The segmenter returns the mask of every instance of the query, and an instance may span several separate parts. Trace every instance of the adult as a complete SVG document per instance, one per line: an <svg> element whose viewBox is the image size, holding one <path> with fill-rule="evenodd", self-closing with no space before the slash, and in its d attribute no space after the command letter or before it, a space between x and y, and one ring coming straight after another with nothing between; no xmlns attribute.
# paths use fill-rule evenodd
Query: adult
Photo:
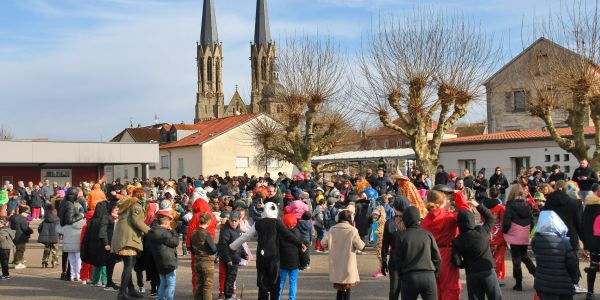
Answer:
<svg viewBox="0 0 600 300"><path fill-rule="evenodd" d="M502 168L500 167L496 167L494 173L489 179L489 187L491 188L495 188L499 191L501 195L500 200L504 201L506 190L508 188L509 184L507 179L503 172Z"/></svg>
<svg viewBox="0 0 600 300"><path fill-rule="evenodd" d="M553 187L557 181L561 180L566 181L567 179L566 174L562 172L560 166L557 164L553 164L551 168L551 173L548 178L548 183L550 183Z"/></svg>
<svg viewBox="0 0 600 300"><path fill-rule="evenodd" d="M408 200L403 196L397 196L394 201L393 205L395 214L393 218L386 220L384 227L382 246L381 252L382 262L381 269L384 276L389 275L390 279L389 300L398 300L401 292L401 273L398 267L398 262L391 257L388 263L388 254L396 253L395 244L395 232L405 230L406 228L403 222L403 213L409 205Z"/></svg>
<svg viewBox="0 0 600 300"><path fill-rule="evenodd" d="M521 263L524 263L529 272L534 276L536 268L533 262L529 257L527 251L529 243L529 237L533 221L533 212L531 206L526 203L525 199L528 193L521 185L517 184L512 187L507 198L505 216L504 214L503 227L504 239L510 245L510 249L513 266L513 273L516 283L512 290L522 291L522 282L523 276L521 267Z"/></svg>
<svg viewBox="0 0 600 300"><path fill-rule="evenodd" d="M370 226L370 217L369 208L370 202L367 198L366 193L361 193L358 200L355 202L356 212L354 219L355 225L361 238L365 243L368 239Z"/></svg>
<svg viewBox="0 0 600 300"><path fill-rule="evenodd" d="M457 191L461 191L464 195L467 201L475 200L475 192L470 188L466 186L465 185L464 178L460 177L456 179L455 184L455 190Z"/></svg>
<svg viewBox="0 0 600 300"><path fill-rule="evenodd" d="M592 185L598 182L598 178L596 172L590 167L587 159L582 159L578 168L574 172L572 178L578 185L580 190L580 195L583 202L589 195L593 194L592 189Z"/></svg>
<svg viewBox="0 0 600 300"><path fill-rule="evenodd" d="M467 187L472 189L474 184L474 177L471 173L469 169L464 169L462 173L462 177L464 180L464 185Z"/></svg>
<svg viewBox="0 0 600 300"><path fill-rule="evenodd" d="M474 181L474 183L475 199L479 202L483 201L483 199L487 198L487 190L489 186L489 183L485 176L485 168L482 168L478 173L477 177Z"/></svg>
<svg viewBox="0 0 600 300"><path fill-rule="evenodd" d="M147 233L150 229L144 222L144 213L142 203L146 196L146 191L142 188L135 188L131 196L118 201L119 213L118 211L119 218L115 227L111 245L111 252L120 256L124 264L121 279L121 285L117 299L129 300L132 296L138 298L140 294L135 290L132 279L132 270L136 264L136 256L143 250L142 236Z"/></svg>
<svg viewBox="0 0 600 300"><path fill-rule="evenodd" d="M94 204L93 216L89 221L86 228L81 245L81 259L94 267L93 272L92 284L101 284L103 281L106 286L106 267L111 259L110 246L110 242L106 240L108 235L107 230L113 231L113 229L103 225L110 223L110 212L106 201L102 201Z"/></svg>
<svg viewBox="0 0 600 300"><path fill-rule="evenodd" d="M596 221L600 214L600 197L593 195L586 199L586 203L583 215L582 233L581 238L584 244L584 248L590 252L590 266L585 269L587 276L587 285L588 291L586 299L589 300L594 300L594 286L596 275L600 270L600 236L597 231Z"/></svg>
<svg viewBox="0 0 600 300"><path fill-rule="evenodd" d="M446 185L448 183L449 177L448 173L445 170L444 166L440 164L440 165L437 166L436 174L435 175L435 179L434 183L435 185L442 184Z"/></svg>
<svg viewBox="0 0 600 300"><path fill-rule="evenodd" d="M364 250L365 244L362 240L357 229L352 226L352 217L350 212L346 210L340 212L337 217L339 221L335 226L331 227L327 238L322 241L323 246L329 249L329 278L334 287L337 291L336 300L349 300L351 295L351 289L355 287L360 280L357 263L356 252Z"/></svg>
<svg viewBox="0 0 600 300"><path fill-rule="evenodd" d="M102 190L100 184L97 183L93 185L92 190L88 193L87 200L87 206L89 210L95 210L95 208L98 203L107 199L106 196Z"/></svg>
<svg viewBox="0 0 600 300"><path fill-rule="evenodd" d="M378 169L377 172L377 176L373 181L371 184L374 189L381 195L386 194L387 192L392 190L393 186L393 185L390 179L386 176L385 177L385 173L383 169Z"/></svg>

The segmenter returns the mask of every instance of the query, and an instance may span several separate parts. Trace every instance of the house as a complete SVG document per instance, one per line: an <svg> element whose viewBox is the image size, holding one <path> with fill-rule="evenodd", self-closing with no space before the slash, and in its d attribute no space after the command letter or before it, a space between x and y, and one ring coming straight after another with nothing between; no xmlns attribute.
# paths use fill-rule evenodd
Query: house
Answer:
<svg viewBox="0 0 600 300"><path fill-rule="evenodd" d="M480 169L485 168L487 178L492 175L496 167L501 167L510 182L517 176L520 167L527 167L540 166L547 171L550 171L552 165L556 164L560 166L562 171L570 177L579 164L576 158L571 154L560 148L551 137L549 131L539 130L530 130L526 131L514 131L456 138L443 141L440 148L440 163L446 167L447 172L455 172L460 174L465 168L476 174ZM587 141L591 146L590 153L594 152L595 127L585 127L585 136ZM564 137L572 136L570 128L561 128L557 131Z"/></svg>
<svg viewBox="0 0 600 300"><path fill-rule="evenodd" d="M411 148L410 140L399 132L384 126L368 133L366 137L368 149L373 150L407 148ZM437 127L438 122L432 121L427 127L428 140L433 139L433 133ZM444 134L443 139L456 138L457 136L453 130L449 130ZM398 118L392 122L397 125L402 126L403 122Z"/></svg>
<svg viewBox="0 0 600 300"><path fill-rule="evenodd" d="M528 103L527 99L536 97L536 91L540 88L540 84L550 83L549 77L550 71L550 58L560 57L567 61L579 59L576 53L545 38L540 38L533 43L500 69L485 82L487 107L487 121L490 133L520 130L542 130L546 125L542 119L530 115L528 111ZM563 110L554 110L553 119L557 127L566 127L567 112ZM548 84L547 88L550 92L554 88ZM568 92L563 96L568 98ZM590 119L589 126L593 125Z"/></svg>
<svg viewBox="0 0 600 300"><path fill-rule="evenodd" d="M257 165L255 159L258 155L259 150L253 143L251 133L253 122L260 120L276 122L271 116L262 113L233 116L203 121L193 124L180 124L164 125L160 131L160 163L151 173L152 177L171 178L178 178L184 175L193 176L216 174L222 174L228 170L232 176L239 176L245 173L249 175L261 175L267 171L272 173L285 172L291 174L294 166L286 162L274 160L269 161L267 165Z"/></svg>
<svg viewBox="0 0 600 300"><path fill-rule="evenodd" d="M160 130L164 124L156 124L148 126L141 126L126 128L114 137L110 142L125 143L154 143L158 144L160 140ZM111 182L118 178L126 180L131 180L135 178L145 177L149 175L151 171L156 169L156 163L152 163L143 166L139 164L133 164L109 165L105 166L104 171L107 181Z"/></svg>
<svg viewBox="0 0 600 300"><path fill-rule="evenodd" d="M459 137L465 137L470 136L487 134L488 130L487 123L483 122L484 123L473 123L461 125L456 126L454 130L458 138Z"/></svg>

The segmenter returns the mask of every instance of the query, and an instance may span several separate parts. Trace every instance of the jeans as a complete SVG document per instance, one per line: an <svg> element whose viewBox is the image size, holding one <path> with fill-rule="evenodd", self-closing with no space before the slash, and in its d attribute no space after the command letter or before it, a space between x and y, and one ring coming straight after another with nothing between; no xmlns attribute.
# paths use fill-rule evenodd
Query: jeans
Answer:
<svg viewBox="0 0 600 300"><path fill-rule="evenodd" d="M68 258L70 266L70 276L71 280L81 279L80 278L81 260L80 256L80 252L69 252L68 254Z"/></svg>
<svg viewBox="0 0 600 300"><path fill-rule="evenodd" d="M469 300L498 300L502 299L501 293L497 276L493 269L489 270L467 275L466 277L468 294Z"/></svg>
<svg viewBox="0 0 600 300"><path fill-rule="evenodd" d="M214 256L210 256L204 260L197 259L195 263L196 285L194 297L195 300L212 300L213 277L214 275Z"/></svg>
<svg viewBox="0 0 600 300"><path fill-rule="evenodd" d="M238 265L234 263L232 266L226 264L226 274L225 283L224 296L227 300L233 296L234 288L238 270Z"/></svg>
<svg viewBox="0 0 600 300"><path fill-rule="evenodd" d="M165 298L168 300L172 300L174 299L174 295L176 284L176 270L166 274L161 274L159 275L160 279L160 285L158 289L158 292L157 299L161 299L161 300Z"/></svg>
<svg viewBox="0 0 600 300"><path fill-rule="evenodd" d="M423 300L437 300L437 289L436 278L434 272L412 272L410 273L406 273L402 279L401 298L403 300L415 300L418 298L419 294Z"/></svg>
<svg viewBox="0 0 600 300"><path fill-rule="evenodd" d="M287 269L280 269L280 273L279 300L283 299L282 298L283 291L286 281L289 275L289 300L296 300L297 282L299 271L299 269L295 269L291 270Z"/></svg>
<svg viewBox="0 0 600 300"><path fill-rule="evenodd" d="M5 276L9 276L9 263L10 249L1 249L0 252L0 263L2 271L2 275Z"/></svg>

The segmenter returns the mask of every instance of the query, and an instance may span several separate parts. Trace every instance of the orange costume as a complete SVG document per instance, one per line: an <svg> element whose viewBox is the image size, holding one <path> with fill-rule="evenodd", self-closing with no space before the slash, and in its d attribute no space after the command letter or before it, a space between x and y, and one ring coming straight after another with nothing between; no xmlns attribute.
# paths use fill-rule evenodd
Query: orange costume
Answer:
<svg viewBox="0 0 600 300"><path fill-rule="evenodd" d="M458 211L448 212L443 208L438 208L430 211L420 224L422 228L432 233L438 245L442 260L441 265L441 269L437 278L438 300L459 300L461 287L460 281L459 270L452 263L452 250L451 245L453 241L459 233L457 223ZM455 205L457 210L469 210L469 207L462 191L455 191L454 194Z"/></svg>
<svg viewBox="0 0 600 300"><path fill-rule="evenodd" d="M425 218L428 213L423 201L417 189L413 183L409 181L407 177L403 177L400 183L401 188L400 189L400 194L406 197L409 201L410 205L418 208L421 218Z"/></svg>
<svg viewBox="0 0 600 300"><path fill-rule="evenodd" d="M215 232L217 224L216 218L207 202L203 198L199 198L192 204L192 210L194 214L192 218L189 222L188 229L186 237L186 243L187 247L191 247L190 237L195 230L200 227L199 220L200 215L206 212L210 213L212 219L210 224L206 229L211 235L212 238L215 239ZM191 261L192 275L192 279L193 293L195 294L196 285L195 262L195 258L196 257L192 256Z"/></svg>
<svg viewBox="0 0 600 300"><path fill-rule="evenodd" d="M100 202L107 199L104 193L101 189L101 185L97 183L93 185L92 191L89 192L87 201L88 209L91 210L95 210L96 205Z"/></svg>

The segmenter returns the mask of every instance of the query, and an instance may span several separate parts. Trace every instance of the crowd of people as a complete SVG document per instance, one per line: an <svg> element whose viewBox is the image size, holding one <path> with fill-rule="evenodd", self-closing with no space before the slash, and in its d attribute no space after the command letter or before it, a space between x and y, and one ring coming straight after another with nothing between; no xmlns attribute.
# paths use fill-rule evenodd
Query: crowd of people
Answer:
<svg viewBox="0 0 600 300"><path fill-rule="evenodd" d="M523 291L523 264L534 279L534 288L539 299L571 299L575 293L586 292L580 285L579 262L582 256L590 261L587 272L587 299L594 299L594 283L600 260L600 194L597 174L584 159L570 178L555 165L549 175L539 168L523 169L511 184L500 167L487 179L484 168L474 177L465 169L460 177L439 166L433 180L415 166L405 174L388 174L385 164L362 175L343 171L327 177L304 170L290 178L283 172L273 179L268 172L263 177L219 175L180 178L176 180L155 179L106 182L84 182L77 186L48 182L5 182L0 191L0 260L3 280L10 279L9 260L12 250L14 270L27 268L24 257L35 223L39 234L37 242L45 245L41 266L47 268L61 267L60 278L117 292L117 299L142 298L149 281L150 296L163 300L174 297L179 256L191 255L193 294L195 299L213 299L213 274L218 271L218 299L237 299L236 283L238 268L255 260L258 299L280 299L287 282L289 299L296 299L300 271L310 269L310 253L329 253L329 279L337 292L336 299L349 299L360 281L357 256L363 254L367 246L373 247L380 265L374 277L389 276L389 299L460 299L461 287L459 270L464 268L469 299L502 299L501 286L505 285L505 255L508 249L513 263L514 291ZM112 280L116 263L124 264L119 286ZM254 238L258 245L253 252L248 243ZM529 253L530 247L535 256L535 264ZM581 242L587 252L579 251Z"/></svg>

